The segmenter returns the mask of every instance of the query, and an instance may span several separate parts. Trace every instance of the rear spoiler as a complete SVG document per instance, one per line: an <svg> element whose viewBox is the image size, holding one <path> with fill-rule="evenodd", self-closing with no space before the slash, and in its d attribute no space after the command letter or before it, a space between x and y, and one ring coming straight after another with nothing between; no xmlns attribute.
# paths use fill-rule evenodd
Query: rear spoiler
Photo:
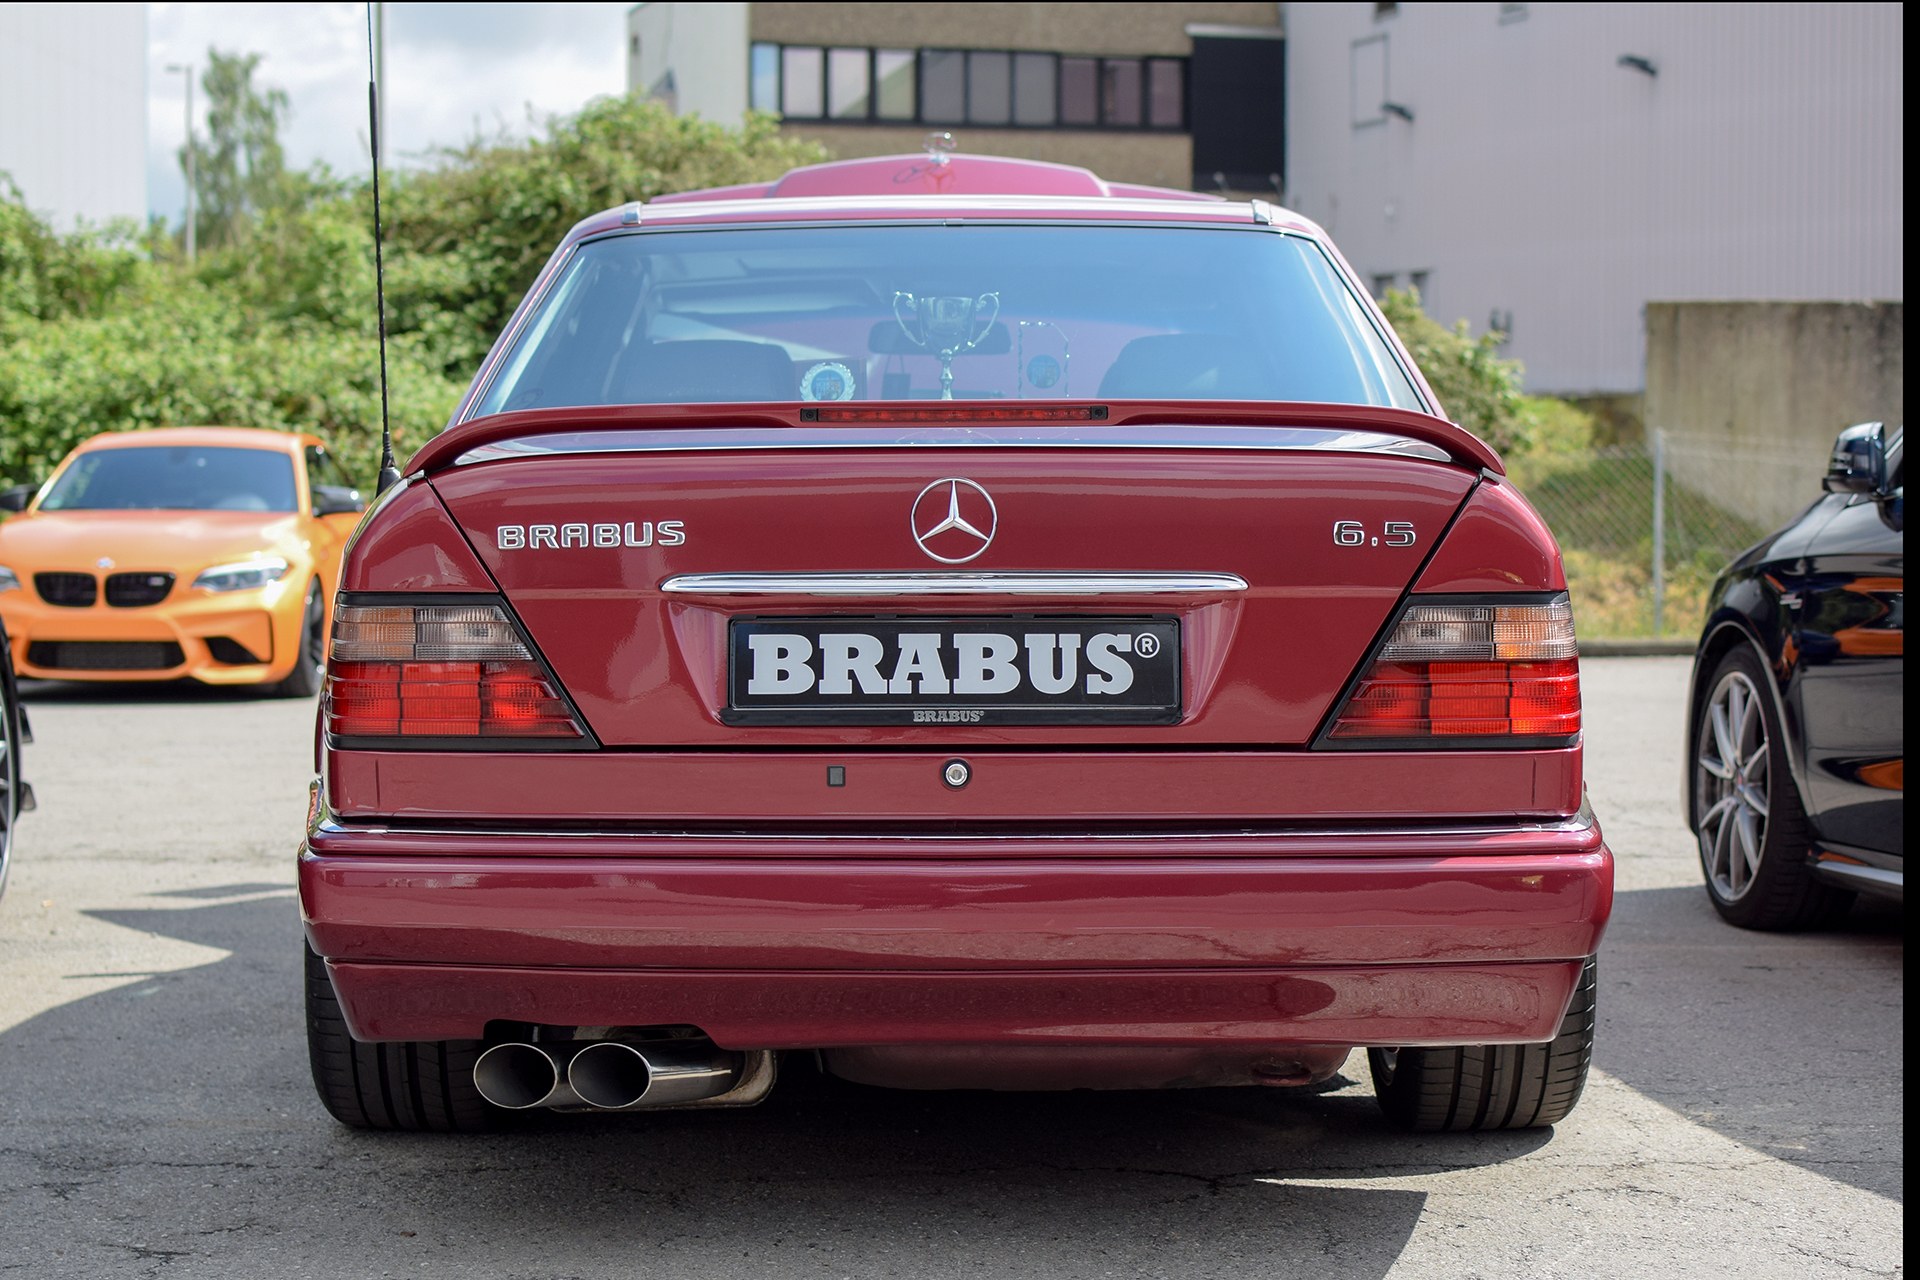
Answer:
<svg viewBox="0 0 1920 1280"><path fill-rule="evenodd" d="M989 401L948 401L590 406L525 410L477 417L447 428L418 451L406 465L406 475L438 472L475 449L533 436L670 431L680 435L701 430L807 428L810 432L848 430L850 445L866 444L839 422L924 432L928 427L1064 427L1086 422L1107 429L1155 426L1254 427L1379 434L1433 446L1444 458L1473 469L1505 474L1499 454L1464 428L1422 412L1382 407L1317 403L1212 401Z"/></svg>

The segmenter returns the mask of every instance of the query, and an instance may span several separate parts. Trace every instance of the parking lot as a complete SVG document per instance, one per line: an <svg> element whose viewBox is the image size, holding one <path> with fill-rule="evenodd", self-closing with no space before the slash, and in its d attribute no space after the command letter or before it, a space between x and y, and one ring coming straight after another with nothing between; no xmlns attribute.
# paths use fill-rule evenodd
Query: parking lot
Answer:
<svg viewBox="0 0 1920 1280"><path fill-rule="evenodd" d="M1899 1275L1902 1267L1903 917L1899 908L1864 901L1837 932L1753 935L1723 925L1708 907L1677 801L1686 658L1611 658L1584 663L1590 795L1618 859L1619 897L1601 960L1600 1028L1592 1083L1570 1121L1548 1131L1410 1137L1388 1128L1373 1101L1363 1053L1319 1089L1041 1094L896 1093L827 1080L793 1060L770 1102L754 1110L608 1117L540 1116L507 1135L452 1137L350 1132L326 1117L310 1089L302 1024L294 863L311 769L313 704L193 688L32 687L26 694L38 739L25 758L41 807L22 821L13 880L0 907L0 1270L31 1276L684 1276L1318 1277Z"/></svg>

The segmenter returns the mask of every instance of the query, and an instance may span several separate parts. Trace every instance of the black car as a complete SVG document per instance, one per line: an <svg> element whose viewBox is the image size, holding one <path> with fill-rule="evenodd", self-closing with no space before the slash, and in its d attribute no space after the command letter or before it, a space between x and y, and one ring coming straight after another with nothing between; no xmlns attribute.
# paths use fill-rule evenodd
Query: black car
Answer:
<svg viewBox="0 0 1920 1280"><path fill-rule="evenodd" d="M0 894L4 893L10 864L12 840L18 815L34 807L32 788L20 777L22 744L32 741L25 708L20 703L4 622L0 622Z"/></svg>
<svg viewBox="0 0 1920 1280"><path fill-rule="evenodd" d="M1846 429L1837 439L1821 499L1783 529L1744 553L1715 581L1691 682L1686 796L1687 822L1698 838L1708 894L1719 913L1732 924L1759 929L1800 928L1837 920L1861 892L1901 899L1903 883L1903 431L1872 422Z"/></svg>

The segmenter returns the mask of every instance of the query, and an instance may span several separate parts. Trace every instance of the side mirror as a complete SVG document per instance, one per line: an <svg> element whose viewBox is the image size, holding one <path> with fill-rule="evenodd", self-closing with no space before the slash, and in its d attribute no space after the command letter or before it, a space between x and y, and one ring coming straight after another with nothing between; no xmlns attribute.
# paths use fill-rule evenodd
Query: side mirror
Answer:
<svg viewBox="0 0 1920 1280"><path fill-rule="evenodd" d="M1887 477L1885 428L1882 422L1856 424L1843 430L1836 439L1823 485L1827 492L1878 495L1886 490Z"/></svg>
<svg viewBox="0 0 1920 1280"><path fill-rule="evenodd" d="M39 486L32 484L24 484L0 490L0 511L15 512L22 512L29 506Z"/></svg>
<svg viewBox="0 0 1920 1280"><path fill-rule="evenodd" d="M357 490L338 486L315 485L312 490L313 512L316 517L340 514L358 513L365 510L366 503Z"/></svg>

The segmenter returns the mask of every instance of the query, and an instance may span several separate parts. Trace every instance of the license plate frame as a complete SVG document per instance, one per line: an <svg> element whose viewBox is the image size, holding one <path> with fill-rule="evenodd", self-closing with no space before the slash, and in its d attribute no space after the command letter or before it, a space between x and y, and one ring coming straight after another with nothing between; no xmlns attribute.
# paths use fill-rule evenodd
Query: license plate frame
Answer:
<svg viewBox="0 0 1920 1280"><path fill-rule="evenodd" d="M747 726L908 726L932 728L1065 725L1116 726L1179 723L1184 711L1181 619L1171 614L1074 614L906 615L737 616L728 620L725 724ZM984 633L1011 639L1016 647L1010 662L1020 673L1016 687L1005 693L953 692L962 675L959 637ZM841 672L848 692L819 692L825 659L820 636L859 635L878 641L883 653L866 671L887 683L887 693L868 693L858 670ZM1028 635L1056 637L1045 658L1050 683L1065 675L1058 636L1076 634L1074 683L1065 692L1048 694L1033 686L1036 659L1025 642ZM949 682L948 692L925 692L925 647L914 655L924 661L909 664L901 636L939 635L940 675ZM813 684L802 694L753 691L756 659L769 667L760 683L798 682L801 664L812 674ZM1132 672L1130 682L1119 692L1095 692L1093 685L1116 682L1115 660ZM986 642L967 646L973 652L1006 662L1004 646ZM811 650L804 659L778 637L805 638ZM891 692L903 666L911 693ZM751 639L776 636L756 654ZM1087 652L1103 636L1098 662ZM978 657L971 666L976 677L984 672Z"/></svg>

